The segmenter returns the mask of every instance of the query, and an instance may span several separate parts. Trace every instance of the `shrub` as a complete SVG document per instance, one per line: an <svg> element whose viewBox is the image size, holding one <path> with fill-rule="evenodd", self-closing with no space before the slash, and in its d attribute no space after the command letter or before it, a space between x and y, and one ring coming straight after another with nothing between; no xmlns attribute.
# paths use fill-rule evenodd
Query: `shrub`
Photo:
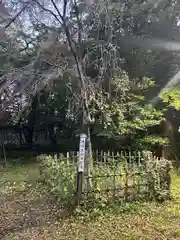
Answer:
<svg viewBox="0 0 180 240"><path fill-rule="evenodd" d="M148 190L148 198L151 199L155 198L157 200L162 201L166 200L170 198L170 183L171 185L170 171L172 167L172 166L171 162L163 158L159 159L152 158L152 159L146 162L145 163L146 171L146 175Z"/></svg>
<svg viewBox="0 0 180 240"><path fill-rule="evenodd" d="M160 159L154 158L149 152L148 155L144 154L140 162L134 161L132 164L128 163L127 159L119 157L115 163L109 164L111 163L94 164L91 177L92 179L93 187L92 192L87 192L86 186L87 176L85 176L83 184L83 196L88 196L88 201L91 202L95 200L106 202L112 201L131 200L146 199L150 200L154 199L163 201L170 197L170 176L171 162L165 159ZM60 200L70 201L76 192L76 164L65 158L55 159L50 156L41 156L40 159L41 163L40 172L40 181L48 187L48 191Z"/></svg>
<svg viewBox="0 0 180 240"><path fill-rule="evenodd" d="M72 198L75 193L76 185L76 169L75 165L69 164L68 165L66 159L59 159L55 160L52 156L42 156L38 159L41 161L40 170L40 182L46 185L49 189L50 193L57 197L61 200L68 200Z"/></svg>

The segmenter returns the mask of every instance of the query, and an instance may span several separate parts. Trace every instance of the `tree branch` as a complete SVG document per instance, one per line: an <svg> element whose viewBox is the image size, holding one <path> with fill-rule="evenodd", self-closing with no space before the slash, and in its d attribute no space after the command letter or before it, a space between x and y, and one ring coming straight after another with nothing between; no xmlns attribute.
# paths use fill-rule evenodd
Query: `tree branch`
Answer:
<svg viewBox="0 0 180 240"><path fill-rule="evenodd" d="M85 110L87 116L86 117L88 122L91 122L88 106L87 94L86 90L85 83L84 75L82 66L81 57L79 58L77 54L75 49L74 49L72 40L71 35L69 29L67 25L66 18L64 15L64 12L66 12L67 0L64 0L64 5L63 16L60 12L54 0L51 0L51 2L56 10L60 18L60 19L50 10L43 7L38 1L39 0L34 0L43 10L50 13L55 17L58 22L62 24L66 35L67 41L73 56L76 64L78 74L81 87L81 94L82 94L84 110ZM81 29L78 30L81 31ZM80 22L80 19L79 20Z"/></svg>
<svg viewBox="0 0 180 240"><path fill-rule="evenodd" d="M52 3L58 14L63 22L64 22L65 18L60 12L55 2L53 1L55 0L51 0ZM65 4L64 4L64 8L65 8L67 3ZM63 12L67 10L66 9L64 10L63 11ZM64 3L65 3L66 0L64 0Z"/></svg>
<svg viewBox="0 0 180 240"><path fill-rule="evenodd" d="M63 13L63 18L67 17L66 16L66 12L67 4L67 0L64 0Z"/></svg>
<svg viewBox="0 0 180 240"><path fill-rule="evenodd" d="M71 37L69 29L66 23L66 18L62 16L57 6L54 1L55 0L51 0L52 3L58 14L63 22L63 25L67 39L68 43L74 58L76 65L79 77L81 88L81 93L83 100L83 106L86 114L86 121L91 122L91 120L88 105L87 93L85 85L85 79L82 66L82 60L80 55L78 58L78 56L73 46ZM79 34L80 38L79 40L81 40L81 33L82 29L79 25L80 36ZM79 14L78 10L77 9L77 14ZM78 17L79 21L81 20ZM63 5L66 6L66 4ZM63 0L65 1L67 0ZM78 53L80 54L80 52ZM79 43L80 45L80 42Z"/></svg>
<svg viewBox="0 0 180 240"><path fill-rule="evenodd" d="M41 9L47 12L48 12L53 15L56 20L61 24L62 24L62 23L54 12L49 9L45 8L42 4L40 4L38 0L32 0L35 2L39 5L40 8L43 8Z"/></svg>
<svg viewBox="0 0 180 240"><path fill-rule="evenodd" d="M26 4L13 18L9 21L10 22L6 24L5 29L9 27L14 21L15 23L15 21L19 16L25 9L27 6Z"/></svg>
<svg viewBox="0 0 180 240"><path fill-rule="evenodd" d="M75 2L74 9L75 9L75 13L77 21L78 27L78 42L80 46L82 46L82 34L83 28L79 15L79 11L76 0ZM79 48L81 49L81 47Z"/></svg>

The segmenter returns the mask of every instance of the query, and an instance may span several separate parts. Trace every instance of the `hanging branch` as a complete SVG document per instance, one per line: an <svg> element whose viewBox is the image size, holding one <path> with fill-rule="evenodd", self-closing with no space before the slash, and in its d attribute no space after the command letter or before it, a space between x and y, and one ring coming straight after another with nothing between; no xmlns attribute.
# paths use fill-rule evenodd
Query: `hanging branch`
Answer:
<svg viewBox="0 0 180 240"><path fill-rule="evenodd" d="M66 16L62 15L59 10L54 0L51 0L51 1L59 16L63 24L63 25L68 43L73 56L76 64L77 69L81 87L81 93L83 101L83 107L85 111L86 115L85 117L87 122L91 123L92 121L89 113L88 102L87 93L85 85L85 78L83 73L82 62L82 57L75 51L69 29L67 25L66 18ZM81 46L82 46L82 39L81 35L82 29L82 25L80 22L79 15L80 14L76 15L78 23L78 36L79 42L77 43ZM67 4L67 0L64 0L64 6L63 13L67 12L66 11ZM75 1L76 13L76 14L78 13L77 10L77 5ZM81 47L79 48L81 49Z"/></svg>

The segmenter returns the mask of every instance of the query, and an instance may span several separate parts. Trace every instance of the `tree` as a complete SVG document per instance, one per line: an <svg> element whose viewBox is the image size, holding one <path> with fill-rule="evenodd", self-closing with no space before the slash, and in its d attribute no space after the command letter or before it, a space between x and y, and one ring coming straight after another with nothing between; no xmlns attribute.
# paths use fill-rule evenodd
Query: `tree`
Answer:
<svg viewBox="0 0 180 240"><path fill-rule="evenodd" d="M94 134L98 136L104 137L107 139L109 138L112 143L111 148L122 149L122 148L137 149L148 149L152 150L158 147L168 144L168 140L162 136L160 132L157 131L157 127L160 127L164 119L164 109L159 110L154 108L152 105L147 103L146 97L146 93L150 88L154 87L154 83L151 79L145 78L138 80L139 79L130 80L125 72L121 72L112 80L111 96L108 100L107 95L108 93L99 94L99 98L91 96L91 106L94 105L93 109L95 116Z"/></svg>
<svg viewBox="0 0 180 240"><path fill-rule="evenodd" d="M141 79L145 75L149 76L149 72L154 77L155 74L150 71L145 71L146 62L150 60L153 65L157 64L156 59L162 53L154 54L147 54L147 48L166 49L166 44L162 42L162 47L157 40L148 40L143 37L154 37L158 29L162 28L162 23L165 23L164 18L157 12L162 6L169 23L173 20L173 27L177 22L177 17L168 18L178 4L170 2L160 4L155 7L147 1L138 1L140 12L136 10L137 5L135 1L124 1L111 3L95 1L89 3L82 1L62 1L63 8L59 5L57 1L51 0L49 6L45 5L45 1L34 0L30 2L16 1L17 12L15 22L19 23L22 30L28 27L20 21L22 17L19 13L23 13L23 19L28 19L28 26L32 27L32 31L37 37L33 39L29 36L25 35L21 38L21 42L19 48L23 49L23 54L33 49L33 61L27 61L23 68L16 68L16 85L13 87L14 93L7 97L7 101L3 103L3 108L12 103L17 93L20 92L27 98L27 107L29 103L27 96L32 95L31 100L46 85L53 85L52 82L60 80L66 75L68 78L68 83L73 83L73 91L78 93L74 98L79 104L77 111L82 114L82 131L88 132L88 129L92 123L94 113L89 107L89 101L92 96L98 96L101 91L103 98L107 98L105 102L109 102L113 97L112 92L112 80L119 74L121 69L125 67L132 82L135 77ZM33 47L27 44L25 51L22 42L23 37L27 43L32 39L35 43ZM7 74L4 78L8 79L11 86L14 86L12 83L12 74ZM125 47L125 42L134 43L123 52L122 46ZM143 51L138 47L131 47L140 45L144 46ZM138 38L133 38L134 34L142 36ZM125 64L121 61L122 57L125 59ZM123 84L120 89L124 89ZM136 67L138 58L138 67ZM142 66L139 71L139 65ZM161 24L157 24L159 20ZM127 55L131 55L130 59ZM158 28L155 29L156 24Z"/></svg>

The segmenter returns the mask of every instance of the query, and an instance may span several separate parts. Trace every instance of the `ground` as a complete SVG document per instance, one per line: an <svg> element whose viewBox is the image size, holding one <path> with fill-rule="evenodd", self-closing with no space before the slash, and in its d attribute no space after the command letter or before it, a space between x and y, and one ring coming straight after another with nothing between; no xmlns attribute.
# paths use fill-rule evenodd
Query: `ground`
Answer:
<svg viewBox="0 0 180 240"><path fill-rule="evenodd" d="M56 202L45 194L46 191L38 188L37 180L38 172L36 164L17 167L11 167L6 170L1 170L0 175L0 239L8 240L35 239L39 240L43 239L74 240L76 239L81 240L129 240L149 240L171 240L180 239L180 172L173 170L172 175L172 188L173 200L163 203L131 203L120 206L115 206L109 210L93 211L93 215L85 213L70 215L62 209L61 205Z"/></svg>

